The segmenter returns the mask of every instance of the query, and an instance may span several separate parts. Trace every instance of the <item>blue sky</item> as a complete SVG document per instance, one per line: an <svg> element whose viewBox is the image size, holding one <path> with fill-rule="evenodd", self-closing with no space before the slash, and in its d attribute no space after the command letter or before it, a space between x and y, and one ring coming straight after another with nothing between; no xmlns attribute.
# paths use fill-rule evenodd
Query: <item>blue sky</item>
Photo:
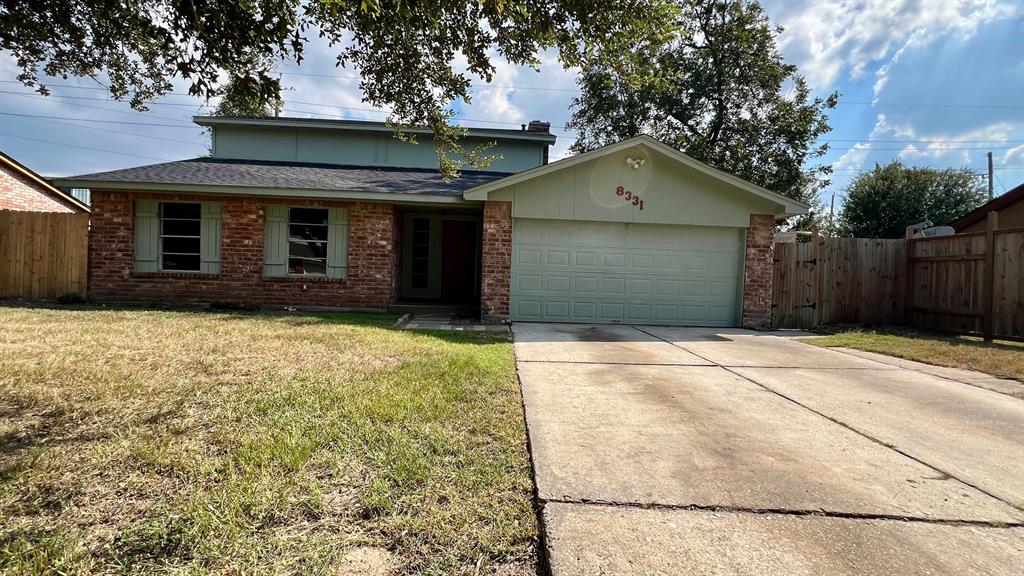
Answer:
<svg viewBox="0 0 1024 576"><path fill-rule="evenodd" d="M909 164L942 167L965 167L984 173L987 150L995 155L996 195L1024 181L1024 0L764 0L762 4L775 23L786 27L778 42L786 59L797 65L819 95L839 90L841 102L832 115L832 132L824 137L832 148L824 160L835 167L831 185L822 194L827 203L834 192L840 205L842 188L859 171L899 157ZM111 101L96 81L75 79L52 79L52 98L38 96L14 81L17 71L9 53L0 54L0 148L45 176L72 175L197 156L206 153L208 137L188 119L205 110L202 102L185 94L184 86L154 104L148 113L133 112L127 104ZM575 90L573 70L563 70L552 54L546 54L539 72L500 63L490 85L476 84L472 104L458 108L465 126L514 128L533 119L551 121L558 140L552 156L563 157L575 134L563 130ZM312 44L301 67L282 66L287 115L383 120L387 114L362 102L354 71L334 68L334 55L326 46Z"/></svg>

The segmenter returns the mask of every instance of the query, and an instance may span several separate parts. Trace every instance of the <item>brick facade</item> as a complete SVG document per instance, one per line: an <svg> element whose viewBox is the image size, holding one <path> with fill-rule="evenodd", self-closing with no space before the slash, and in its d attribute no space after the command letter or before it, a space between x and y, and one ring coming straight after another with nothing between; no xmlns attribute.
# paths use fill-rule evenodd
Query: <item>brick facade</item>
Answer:
<svg viewBox="0 0 1024 576"><path fill-rule="evenodd" d="M0 163L0 210L52 212L75 212L71 205L54 197L52 192L45 189L36 182L31 180L5 164Z"/></svg>
<svg viewBox="0 0 1024 576"><path fill-rule="evenodd" d="M509 319L509 300L511 277L512 243L512 219L511 202L486 201L484 208L483 219L481 296L481 316L486 319Z"/></svg>
<svg viewBox="0 0 1024 576"><path fill-rule="evenodd" d="M103 301L216 302L247 304L275 304L336 307L384 308L396 299L398 284L397 213L395 205L382 203L222 197L175 194L142 194L93 190L90 238L90 298ZM134 273L134 200L138 198L191 201L213 200L222 202L221 241L221 272L217 274L182 273ZM346 279L315 277L263 277L264 204L286 204L290 206L343 206L349 209L348 274Z"/></svg>
<svg viewBox="0 0 1024 576"><path fill-rule="evenodd" d="M751 214L750 225L746 233L746 239L742 315L742 326L750 328L769 328L771 323L771 315L773 264L774 226L775 220L772 215Z"/></svg>

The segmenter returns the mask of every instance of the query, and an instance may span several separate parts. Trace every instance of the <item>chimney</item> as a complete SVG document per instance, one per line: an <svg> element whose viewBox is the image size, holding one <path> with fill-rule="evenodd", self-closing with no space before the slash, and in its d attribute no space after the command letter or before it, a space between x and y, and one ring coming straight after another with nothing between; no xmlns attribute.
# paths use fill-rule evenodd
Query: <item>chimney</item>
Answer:
<svg viewBox="0 0 1024 576"><path fill-rule="evenodd" d="M528 123L527 131L532 132L550 133L550 122L544 122L535 120Z"/></svg>

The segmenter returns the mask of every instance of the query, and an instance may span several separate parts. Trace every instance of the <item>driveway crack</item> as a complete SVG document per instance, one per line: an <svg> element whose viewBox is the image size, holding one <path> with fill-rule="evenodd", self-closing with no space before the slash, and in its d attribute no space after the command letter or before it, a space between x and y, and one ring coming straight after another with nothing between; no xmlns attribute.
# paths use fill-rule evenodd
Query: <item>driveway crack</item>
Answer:
<svg viewBox="0 0 1024 576"><path fill-rule="evenodd" d="M867 521L894 521L955 526L975 526L995 528L1024 528L1024 522L1008 522L977 520L966 520L900 515L846 512L821 509L800 509L744 507L717 505L644 503L578 498L542 498L538 500L542 507L548 504L558 504L653 510L714 512L765 515L778 515L832 518Z"/></svg>
<svg viewBox="0 0 1024 576"><path fill-rule="evenodd" d="M813 408L787 395L757 381L727 366L722 365L713 361L708 358L653 333L636 326L632 327L645 334L674 346L727 371L734 375L802 408L877 444L891 450L940 474L955 480L1016 510L1021 510L1018 503L1011 502L979 486L919 458L897 447L891 443L879 439L842 421Z"/></svg>

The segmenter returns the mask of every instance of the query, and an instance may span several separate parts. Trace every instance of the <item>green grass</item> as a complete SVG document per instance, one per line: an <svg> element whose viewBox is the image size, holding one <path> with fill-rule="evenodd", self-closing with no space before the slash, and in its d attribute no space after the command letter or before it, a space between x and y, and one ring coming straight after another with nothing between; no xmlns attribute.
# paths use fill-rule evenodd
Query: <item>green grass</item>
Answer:
<svg viewBox="0 0 1024 576"><path fill-rule="evenodd" d="M390 328L394 318L382 315L254 314L139 310L0 308L0 573L13 574L297 574L341 573L354 551L385 550L398 573L447 574L532 573L537 537L522 413L510 343L494 336L397 331Z"/></svg>
<svg viewBox="0 0 1024 576"><path fill-rule="evenodd" d="M877 330L838 328L827 328L827 337L806 339L807 343L827 347L844 347L879 353L935 365L975 370L999 377L1024 381L1024 344L1009 342L986 343L979 338L962 336L951 336L895 327Z"/></svg>

